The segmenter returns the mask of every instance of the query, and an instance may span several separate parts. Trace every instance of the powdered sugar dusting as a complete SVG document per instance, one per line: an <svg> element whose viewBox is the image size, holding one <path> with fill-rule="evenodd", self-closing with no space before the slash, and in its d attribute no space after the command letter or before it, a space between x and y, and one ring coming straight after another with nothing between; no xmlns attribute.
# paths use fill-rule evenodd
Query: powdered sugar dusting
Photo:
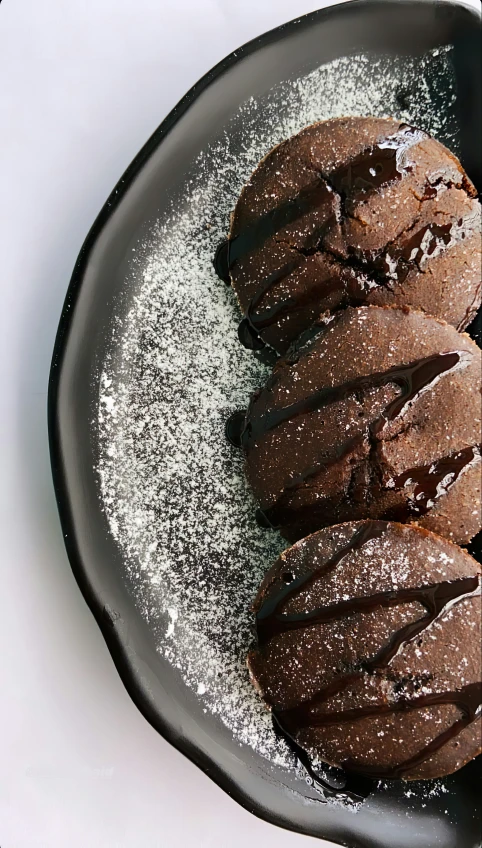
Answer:
<svg viewBox="0 0 482 848"><path fill-rule="evenodd" d="M233 410L244 407L251 392L266 379L268 368L240 345L237 336L238 311L232 291L216 278L211 262L216 246L227 232L229 215L242 186L261 157L275 144L314 121L341 115L394 116L429 131L457 152L454 79L449 51L439 49L422 58L377 58L361 55L337 60L294 82L279 84L262 98L245 103L215 143L200 154L184 187L183 200L166 220L159 221L146 242L135 248L128 285L136 291L127 316L115 322L109 356L102 368L97 424L100 436L99 474L101 498L111 531L123 553L124 567L141 613L155 634L159 651L177 670L208 711L218 715L240 743L245 743L274 763L292 768L294 758L273 732L270 718L250 684L244 658L252 640L250 604L263 574L285 545L278 535L261 530L254 521L255 506L243 476L241 457L224 440L224 421Z"/></svg>

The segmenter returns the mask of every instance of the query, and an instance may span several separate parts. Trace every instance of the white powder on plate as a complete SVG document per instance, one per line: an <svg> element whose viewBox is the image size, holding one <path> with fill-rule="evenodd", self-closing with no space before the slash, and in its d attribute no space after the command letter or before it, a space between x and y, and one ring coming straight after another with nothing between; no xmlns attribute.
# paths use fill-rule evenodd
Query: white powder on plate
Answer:
<svg viewBox="0 0 482 848"><path fill-rule="evenodd" d="M239 742L252 746L260 755L282 766L293 767L293 756L273 732L270 717L249 682L245 659L252 638L250 605L263 574L285 545L277 534L259 529L254 520L255 505L243 477L242 458L224 439L224 422L232 411L246 406L250 393L265 380L268 370L256 356L242 348L237 337L238 311L233 294L214 274L212 259L216 247L228 230L229 215L240 189L262 156L275 144L314 121L341 115L391 115L427 130L456 150L455 93L450 51L440 49L420 58L353 56L323 66L299 80L279 84L260 99L244 103L229 125L220 131L218 141L200 154L171 215L158 223L146 241L134 250L129 286L135 291L127 316L115 319L109 356L102 366L97 424L100 436L100 498L112 533L122 551L127 578L140 612L154 632L159 652L179 671L184 681L202 701L205 710L217 715Z"/></svg>

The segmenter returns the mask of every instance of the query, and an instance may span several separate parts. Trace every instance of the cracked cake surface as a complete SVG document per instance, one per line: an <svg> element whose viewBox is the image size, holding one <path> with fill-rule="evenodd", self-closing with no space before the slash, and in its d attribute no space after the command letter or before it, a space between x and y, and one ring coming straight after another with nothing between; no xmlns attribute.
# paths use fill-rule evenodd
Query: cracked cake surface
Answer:
<svg viewBox="0 0 482 848"><path fill-rule="evenodd" d="M347 523L321 530L285 551L264 578L255 601L257 644L247 658L252 680L283 731L309 753L327 763L377 778L401 778L407 780L439 777L459 769L481 751L480 566L467 552L429 531L392 522L366 521Z"/></svg>
<svg viewBox="0 0 482 848"><path fill-rule="evenodd" d="M481 529L481 391L480 387L481 351L471 339L443 321L409 309L371 306L346 309L316 324L276 365L265 387L254 393L242 422L241 444L245 452L245 472L261 508L260 521L278 529L292 542L326 525L367 518L414 522L460 543L466 543Z"/></svg>
<svg viewBox="0 0 482 848"><path fill-rule="evenodd" d="M335 118L309 126L268 153L243 189L232 216L227 260L230 278L245 317L240 326L240 339L249 347L260 347L265 341L282 354L319 314L362 303L415 307L441 318L462 331L474 317L481 301L481 227L480 208L475 189L455 155L423 131L388 118Z"/></svg>

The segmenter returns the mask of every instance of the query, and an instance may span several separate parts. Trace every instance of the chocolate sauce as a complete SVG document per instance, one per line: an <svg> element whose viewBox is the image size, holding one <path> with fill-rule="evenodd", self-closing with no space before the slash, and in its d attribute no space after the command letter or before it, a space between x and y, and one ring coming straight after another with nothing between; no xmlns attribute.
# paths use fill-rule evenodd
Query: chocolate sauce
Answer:
<svg viewBox="0 0 482 848"><path fill-rule="evenodd" d="M213 263L214 265L215 271L219 278L229 285L230 285L229 262L229 251L230 253L229 239L224 240L226 241L221 242L216 251Z"/></svg>
<svg viewBox="0 0 482 848"><path fill-rule="evenodd" d="M287 315L297 311L312 299L313 292L311 291L300 297L289 297L265 309L257 314L253 313L252 301L249 306L245 317L241 323L248 322L254 330L258 334L264 330L277 323Z"/></svg>
<svg viewBox="0 0 482 848"><path fill-rule="evenodd" d="M479 585L479 577L474 577L419 587L390 590L369 596L342 601L307 612L287 615L279 612L279 603L277 613L267 614L263 617L257 616L257 631L259 644L263 645L271 639L284 633L307 628L306 627L338 620L351 615L369 613L381 608L388 608L405 604L417 603L423 605L429 613L426 617L403 628L395 634L389 645L372 661L364 665L365 671L372 672L377 668L387 666L403 645L411 641L440 615L451 602L471 594ZM281 609L291 598L289 592L284 595ZM342 557L346 556L346 549Z"/></svg>
<svg viewBox="0 0 482 848"><path fill-rule="evenodd" d="M387 184L401 179L406 172L412 170L410 165L405 161L408 148L422 139L426 134L406 126L392 136L380 142L365 150L330 174L330 183L338 192L346 197L357 199L363 197L368 193L376 190Z"/></svg>
<svg viewBox="0 0 482 848"><path fill-rule="evenodd" d="M279 282L285 279L301 263L291 262L261 282L247 309L243 324L247 320L258 336L267 328L272 326L291 313L299 311L311 303L321 302L332 295L339 295L339 302L330 308L338 309L348 306L356 306L365 303L369 296L376 288L393 286L394 283L403 283L410 271L415 266L420 269L424 261L452 243L457 235L464 239L465 233L461 228L464 222L460 221L456 224L428 224L416 232L407 240L400 244L396 243L382 254L367 253L359 256L356 251L346 259L346 263L340 267L338 274L318 280L309 288L300 294L284 298L261 312L257 311L264 296ZM437 188L429 188L436 196ZM466 224L470 228L470 220Z"/></svg>
<svg viewBox="0 0 482 848"><path fill-rule="evenodd" d="M451 371L470 354L455 351L436 354L405 365L396 366L386 371L359 377L338 386L323 388L309 396L287 407L272 410L257 417L252 414L252 410L248 408L247 421L242 437L242 445L247 449L269 431L298 416L318 411L326 406L343 400L351 395L392 384L400 386L401 393L387 405L382 414L371 426L372 435L379 435L387 422L392 421L402 413L409 403L414 401L443 374Z"/></svg>
<svg viewBox="0 0 482 848"><path fill-rule="evenodd" d="M448 246L453 241L455 226L450 223L444 225L432 224L426 225L412 235L405 243L391 247L383 256L373 261L373 267L376 271L381 272L388 278L400 283L405 280L410 270L414 265L420 268L422 262L444 246Z"/></svg>
<svg viewBox="0 0 482 848"><path fill-rule="evenodd" d="M361 152L357 157L330 174L326 181L321 177L315 182L301 189L298 195L279 205L244 230L229 243L228 259L222 252L223 267L220 276L226 275L225 261L229 280L229 270L240 257L257 249L281 229L329 200L330 206L324 229L333 221L334 215L332 185L344 200L373 191L388 183L401 178L409 168L403 161L405 151L423 136L419 131L405 127L392 136ZM325 280L300 298L285 299L260 315L255 314L264 296L275 285L285 279L300 263L292 262L277 271L261 282L247 310L240 337L247 340L247 347L251 348L252 333L247 333L247 321L258 336L263 329L276 323L293 309L298 310L315 296L326 296L336 292L346 295L348 304L355 305L364 301L371 290L354 276L350 292L346 281L339 276L329 280Z"/></svg>
<svg viewBox="0 0 482 848"><path fill-rule="evenodd" d="M379 435L383 430L386 422L394 421L406 408L408 404L413 402L441 376L452 371L462 362L471 359L471 353L454 351L446 353L440 353L418 360L409 366L397 366L384 374L380 375L376 385L385 385L392 383L399 385L402 390L399 396L389 403L379 418L373 422L370 428L372 436Z"/></svg>
<svg viewBox="0 0 482 848"><path fill-rule="evenodd" d="M284 266L261 283L249 305L241 325L249 324L253 332L258 336L264 330L274 325L287 316L315 304L320 300L334 294L339 295L343 301L343 305L359 305L365 302L375 283L369 283L366 276L354 274L341 267L338 274L334 273L328 277L322 277L304 291L281 300L269 307L259 311L260 304L267 293L278 283L285 280L292 272L300 267L300 262L292 262Z"/></svg>
<svg viewBox="0 0 482 848"><path fill-rule="evenodd" d="M261 646L278 634L278 619L285 604L322 577L334 570L349 553L361 549L366 542L381 537L386 530L387 523L380 521L368 521L359 527L347 544L334 553L332 557L319 568L298 577L288 584L281 588L277 594L265 600L256 615L256 628L258 643ZM283 616L283 621L287 620L287 616Z"/></svg>
<svg viewBox="0 0 482 848"><path fill-rule="evenodd" d="M279 319L275 315L267 317L259 317L254 314L260 303L266 294L270 291L273 286L282 281L292 273L299 265L299 261L293 261L286 264L268 276L258 287L238 328L238 336L241 344L248 349L253 350L258 350L263 348L265 344L259 335L259 331L275 322ZM281 312L283 312L283 305L274 307L274 312L281 307ZM287 301L287 306L288 312L290 307Z"/></svg>
<svg viewBox="0 0 482 848"><path fill-rule="evenodd" d="M422 228L410 238L405 245L400 257L407 261L412 261L419 265L423 259L432 255L439 246L443 245L447 246L452 241L452 232L454 228L452 223L442 225L433 223Z"/></svg>
<svg viewBox="0 0 482 848"><path fill-rule="evenodd" d="M240 448L242 444L242 435L245 424L245 411L236 411L227 419L225 427L225 434L228 441L235 447Z"/></svg>
<svg viewBox="0 0 482 848"><path fill-rule="evenodd" d="M407 403L414 401L440 374L457 366L456 354L438 354L408 366L393 369L391 378L386 381L398 384L404 391L387 405L379 417L373 421L367 431L351 438L341 445L333 456L321 459L313 465L306 468L288 483L274 502L269 507L257 510L256 519L259 526L269 529L278 529L302 518L304 513L312 514L316 504L311 503L303 507L292 507L290 503L291 497L307 481L340 462L362 446L365 440L373 443L383 430L386 422L394 420L404 409ZM456 481L465 468L480 455L479 447L465 449L449 457L440 459L426 467L413 468L389 481L388 487L398 491L411 479L417 484L413 497L383 514L384 519L405 522L416 516L425 515ZM393 371L403 371L405 367L413 370L404 385L402 380L393 380ZM447 362L448 368L439 372L436 359L438 357L455 357ZM366 490L364 486L357 494L358 502L366 496ZM246 430L242 437L242 443L246 448ZM385 379L385 374L372 376ZM384 385L378 381L372 385Z"/></svg>
<svg viewBox="0 0 482 848"><path fill-rule="evenodd" d="M229 247L227 265L230 270L240 258L258 249L270 238L277 234L282 229L324 205L328 206L325 227L335 218L334 199L335 195L332 186L345 196L373 191L389 182L400 179L412 167L406 163L406 151L428 135L407 125L402 125L396 133L361 152L358 156L326 176L320 175L316 180L300 189L297 195L284 201L244 228L240 233L229 240Z"/></svg>
<svg viewBox="0 0 482 848"><path fill-rule="evenodd" d="M306 355L317 341L342 318L342 313L338 312L326 319L320 318L300 334L290 348L284 358L284 361L290 365L297 363L302 355Z"/></svg>
<svg viewBox="0 0 482 848"><path fill-rule="evenodd" d="M415 516L421 516L430 511L440 497L444 496L465 470L469 466L480 457L480 448L476 446L466 448L456 453L438 460L426 466L414 467L391 479L388 483L388 487L398 491L408 485L415 485L413 495L402 505L395 507L383 516L387 519L404 522Z"/></svg>
<svg viewBox="0 0 482 848"><path fill-rule="evenodd" d="M320 459L316 464L306 468L292 479L285 487L275 502L269 507L263 510L257 509L256 518L258 525L266 529L279 529L285 524L289 523L295 511L298 517L302 509L294 510L290 509L290 499L295 491L303 486L305 482L337 464L355 451L358 447L362 446L365 438L363 434L358 434L349 440L337 450L334 456ZM307 508L312 509L312 504Z"/></svg>
<svg viewBox="0 0 482 848"><path fill-rule="evenodd" d="M272 323L272 314L267 315L264 319L256 316L255 313L267 293L277 284L285 280L295 270L302 264L299 260L295 260L288 263L275 271L260 283L250 303L246 312L246 316L257 330L262 329ZM280 308L276 305L275 309Z"/></svg>
<svg viewBox="0 0 482 848"><path fill-rule="evenodd" d="M265 512L259 508L255 511L255 519L259 527L263 529L279 529L277 525L271 523L269 515L269 510Z"/></svg>
<svg viewBox="0 0 482 848"><path fill-rule="evenodd" d="M391 704L383 703L356 709L336 712L329 712L313 715L307 710L301 712L301 707L290 710L276 712L276 721L289 739L293 739L288 728L292 725L291 732L296 736L304 727L319 727L352 722L367 718L443 705L456 705L463 715L415 755L392 767L370 766L349 759L344 762L343 766L347 773L347 786L357 774L374 779L400 779L424 762L479 717L482 701L482 683L475 682L455 691L448 691L419 696L413 699L401 698ZM296 709L300 711L293 726L293 714ZM305 759L310 760L305 752Z"/></svg>
<svg viewBox="0 0 482 848"><path fill-rule="evenodd" d="M360 773L376 778L401 779L407 774L419 766L436 753L479 717L482 704L482 685L479 681L465 686L461 690L426 695L407 702L407 709L421 709L438 705L456 705L463 715L443 732L437 736L426 746L414 756L391 768L371 767L361 764L349 759L344 763L344 767L353 774Z"/></svg>
<svg viewBox="0 0 482 848"><path fill-rule="evenodd" d="M255 351L262 350L265 346L265 342L260 337L252 325L248 318L244 318L240 323L238 327L238 337L240 342L246 349Z"/></svg>
<svg viewBox="0 0 482 848"><path fill-rule="evenodd" d="M235 236L229 240L229 270L233 267L239 259L260 248L265 242L287 226L295 222L305 215L316 210L325 205L327 206L325 221L323 223L323 229L328 226L333 218L334 194L321 175L316 180L300 189L297 195L284 201L266 213Z"/></svg>
<svg viewBox="0 0 482 848"><path fill-rule="evenodd" d="M337 780L330 783L327 778L319 774L314 768L309 756L286 731L279 723L275 714L273 714L273 725L276 735L282 737L304 768L308 776L307 781L320 791L326 799L334 797L338 800L356 803L363 801L375 790L376 784L374 780L361 774L351 773L346 773L339 769L327 768L328 772L336 772ZM336 781L340 785L334 785Z"/></svg>
<svg viewBox="0 0 482 848"><path fill-rule="evenodd" d="M286 615L281 613L284 606L301 592L337 567L348 554L361 548L367 541L382 536L386 529L386 522L370 521L361 526L347 545L341 548L320 568L296 578L287 585L282 587L277 594L265 600L256 616L256 624L258 643L261 647L273 638L287 632L330 621L360 612L370 612L381 607L389 607L407 603L419 603L429 610L430 624L452 600L477 588L478 584L478 577L435 584L431 586L392 590L370 596L343 601L304 613ZM388 663L398 651L402 643L412 640L421 631L418 629L420 622L414 622L402 630L383 651L383 657L378 657L373 661L377 663L383 659L383 663ZM422 629L426 627L424 622Z"/></svg>
<svg viewBox="0 0 482 848"><path fill-rule="evenodd" d="M360 719L416 710L436 705L455 704L463 706L467 703L467 710L473 715L482 702L482 682L476 682L465 686L458 690L422 695L412 698L407 698L403 696L392 702L384 702L363 707L336 711L330 711L318 713L312 712L320 703L308 701L291 710L279 711L277 715L282 717L286 714L287 723L296 716L296 732L305 727L319 727L351 723Z"/></svg>
<svg viewBox="0 0 482 848"><path fill-rule="evenodd" d="M394 657L453 605L480 593L480 579L478 575L426 586L395 589L342 601L304 613L283 614L282 610L289 601L338 566L348 553L361 548L366 542L383 534L386 528L385 522L367 522L358 529L348 544L339 549L323 566L295 579L264 601L256 616L258 643L260 648L272 639L288 632L354 615L405 604L418 604L426 609L426 615L404 626L394 633L388 643L369 661L364 661L362 669L341 675L309 699L284 710L274 710L277 722L292 739L304 728L338 724L399 711L417 709L438 704L456 704L464 715L414 757L391 769L370 769L360 766L362 772L373 777L399 778L423 762L478 717L481 701L481 684L471 684L458 691L419 696L411 699L401 698L392 704L383 703L349 710L324 711L323 708L330 699L366 676L387 668ZM355 762L346 762L343 766L349 770L358 768Z"/></svg>

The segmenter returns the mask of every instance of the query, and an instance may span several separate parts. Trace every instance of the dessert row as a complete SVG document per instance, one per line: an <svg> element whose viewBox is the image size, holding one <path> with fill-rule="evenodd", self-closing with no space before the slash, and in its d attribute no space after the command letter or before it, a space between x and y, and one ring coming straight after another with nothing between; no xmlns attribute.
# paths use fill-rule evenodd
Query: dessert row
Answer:
<svg viewBox="0 0 482 848"><path fill-rule="evenodd" d="M459 544L467 544L481 530L481 350L463 330L475 316L481 302L481 218L475 189L455 156L423 131L389 119L340 118L313 125L274 149L264 158L241 193L232 217L229 238L216 255L217 272L234 286L244 316L239 329L240 341L253 350L269 344L280 355L266 384L253 395L246 411L234 413L226 425L228 439L244 451L246 476L259 503L258 522L295 543L268 572L255 601L257 643L248 659L252 679L283 733L312 756L353 776L414 779L442 776L456 770L481 751L480 566Z"/></svg>

